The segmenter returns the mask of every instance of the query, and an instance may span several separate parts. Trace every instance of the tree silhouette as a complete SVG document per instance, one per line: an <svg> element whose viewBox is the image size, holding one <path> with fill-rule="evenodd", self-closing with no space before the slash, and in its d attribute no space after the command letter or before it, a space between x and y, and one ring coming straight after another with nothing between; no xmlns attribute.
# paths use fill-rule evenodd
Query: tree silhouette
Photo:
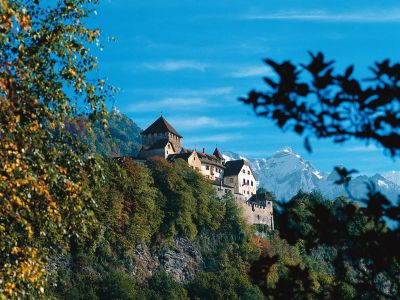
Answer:
<svg viewBox="0 0 400 300"><path fill-rule="evenodd" d="M342 198L335 201L323 201L310 195L300 193L289 202L281 205L281 212L278 219L279 234L291 244L302 242L308 255L312 255L318 247L335 250L331 262L334 272L332 282L316 290L301 288L293 282L304 282L309 276L310 270L300 266L288 266L290 271L286 277L281 277L274 288L266 288L265 281L260 283L260 270L269 270L275 262L271 259L263 258L253 264L252 274L258 274L254 279L260 286L266 296L282 298L286 295L291 295L296 298L357 298L390 299L399 295L400 269L400 234L399 227L400 211L399 204L393 204L371 186L369 186L369 194L355 203ZM316 55L310 54L312 60L307 64L296 65L287 60L280 64L267 58L264 62L275 71L276 76L264 77L267 87L265 91L250 91L247 97L238 99L246 104L251 105L257 115L274 120L278 127L295 132L304 137L305 148L311 152L310 137L321 139L329 139L336 143L340 143L353 139L375 143L393 157L400 156L400 64L393 64L388 59L371 67L372 77L364 80L358 80L353 77L353 65L341 73L334 70L334 61L327 61L321 52ZM339 178L336 183L348 185L355 170L336 167ZM281 290L285 286L286 292Z"/></svg>
<svg viewBox="0 0 400 300"><path fill-rule="evenodd" d="M400 64L393 64L388 60L378 63L371 67L372 77L361 81L352 77L354 66L348 67L343 73L335 72L332 61L327 61L321 52L316 55L310 54L312 61L306 64L295 65L289 61L279 63L266 58L265 63L273 69L277 76L263 78L267 85L267 90L262 92L253 90L245 97L239 99L245 103L252 105L257 115L266 117L275 121L280 128L291 130L305 137L305 146L311 152L309 138L313 136L317 138L328 138L338 143L346 141L352 138L367 141L372 141L388 150L391 156L400 155Z"/></svg>

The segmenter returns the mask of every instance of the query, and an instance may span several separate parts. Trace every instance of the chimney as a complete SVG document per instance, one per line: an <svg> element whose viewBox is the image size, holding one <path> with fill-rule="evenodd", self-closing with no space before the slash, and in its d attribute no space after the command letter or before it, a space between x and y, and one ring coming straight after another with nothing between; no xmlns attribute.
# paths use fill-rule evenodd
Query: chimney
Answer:
<svg viewBox="0 0 400 300"><path fill-rule="evenodd" d="M205 149L204 146L202 150L203 154L205 153Z"/></svg>

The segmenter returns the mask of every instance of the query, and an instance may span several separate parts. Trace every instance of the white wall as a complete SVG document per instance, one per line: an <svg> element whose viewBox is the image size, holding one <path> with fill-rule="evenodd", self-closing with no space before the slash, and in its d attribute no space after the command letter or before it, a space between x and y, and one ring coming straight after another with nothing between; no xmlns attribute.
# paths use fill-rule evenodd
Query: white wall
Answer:
<svg viewBox="0 0 400 300"><path fill-rule="evenodd" d="M245 195L246 199L250 198L252 195L256 193L257 187L257 183L255 178L249 166L245 165L244 165L237 176L225 176L224 181L225 184L234 186L235 188L235 193L237 193Z"/></svg>
<svg viewBox="0 0 400 300"><path fill-rule="evenodd" d="M222 178L223 171L222 168L216 166L211 164L209 164L202 162L201 167L201 173L207 178L211 180L215 180L219 178Z"/></svg>

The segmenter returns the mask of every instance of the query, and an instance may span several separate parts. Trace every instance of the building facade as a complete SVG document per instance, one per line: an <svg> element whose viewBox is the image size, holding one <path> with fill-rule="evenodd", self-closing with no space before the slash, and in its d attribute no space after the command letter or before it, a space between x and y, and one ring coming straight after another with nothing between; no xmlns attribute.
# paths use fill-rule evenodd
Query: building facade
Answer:
<svg viewBox="0 0 400 300"><path fill-rule="evenodd" d="M186 161L191 168L199 172L201 172L201 162L196 151L186 151L181 153L173 154L170 155L166 158L170 161L174 161L178 159L182 159Z"/></svg>
<svg viewBox="0 0 400 300"><path fill-rule="evenodd" d="M139 153L138 157L142 159L146 159L151 157L158 156L164 157L166 160L169 155L180 153L182 149L182 136L161 116L145 130L141 133L142 147Z"/></svg>
<svg viewBox="0 0 400 300"><path fill-rule="evenodd" d="M249 163L243 159L238 160L233 160L225 163L224 184L230 185L234 187L234 192L238 194L244 195L247 199L256 194L257 188L256 183L256 179Z"/></svg>
<svg viewBox="0 0 400 300"><path fill-rule="evenodd" d="M212 154L209 154L204 151L191 150L183 148L183 137L161 116L146 129L141 133L142 147L137 158L139 160L146 160L152 157L162 157L170 161L174 161L178 159L184 159L192 169L201 173L212 184L216 191L217 197L221 199L227 194L231 194L242 211L244 216L248 223L253 224L263 224L268 226L272 229L274 228L273 219L273 208L272 201L264 199L260 199L256 192L257 191L256 180L254 173L248 161L243 159L228 161L226 162L221 152L216 148Z"/></svg>
<svg viewBox="0 0 400 300"><path fill-rule="evenodd" d="M203 176L212 181L215 181L219 179L222 179L225 167L224 164L224 159L216 156L215 154L209 154L205 153L204 148L202 152L197 152L198 155L201 163L201 172ZM220 151L216 148L214 152L215 153Z"/></svg>

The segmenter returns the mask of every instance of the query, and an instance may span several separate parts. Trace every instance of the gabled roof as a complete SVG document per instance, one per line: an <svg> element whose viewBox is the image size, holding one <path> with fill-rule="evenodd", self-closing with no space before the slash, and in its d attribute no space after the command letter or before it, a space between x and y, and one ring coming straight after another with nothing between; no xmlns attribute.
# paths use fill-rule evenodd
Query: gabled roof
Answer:
<svg viewBox="0 0 400 300"><path fill-rule="evenodd" d="M226 168L225 167L222 163L221 159L218 158L214 155L196 151L197 154L199 158L202 163L207 164L215 165L222 168Z"/></svg>
<svg viewBox="0 0 400 300"><path fill-rule="evenodd" d="M225 168L224 176L234 176L239 174L243 166L245 165L249 166L254 176L254 172L252 171L251 167L247 161L243 159L239 159L241 160L234 160L226 162L225 164L226 170Z"/></svg>
<svg viewBox="0 0 400 300"><path fill-rule="evenodd" d="M266 193L258 194L257 193L253 195L246 201L248 204L261 206L262 207L266 207L268 201L273 201L273 197L269 194Z"/></svg>
<svg viewBox="0 0 400 300"><path fill-rule="evenodd" d="M159 118L146 129L141 133L142 135L158 133L162 133L169 132L174 134L181 138L183 137L165 120L162 116Z"/></svg>
<svg viewBox="0 0 400 300"><path fill-rule="evenodd" d="M183 159L187 161L193 153L194 152L180 152L182 153L173 154L169 155L167 159L173 161L177 159Z"/></svg>
<svg viewBox="0 0 400 300"><path fill-rule="evenodd" d="M213 151L213 155L219 159L223 160L224 159L222 153L217 149L219 148L215 148L214 153Z"/></svg>

